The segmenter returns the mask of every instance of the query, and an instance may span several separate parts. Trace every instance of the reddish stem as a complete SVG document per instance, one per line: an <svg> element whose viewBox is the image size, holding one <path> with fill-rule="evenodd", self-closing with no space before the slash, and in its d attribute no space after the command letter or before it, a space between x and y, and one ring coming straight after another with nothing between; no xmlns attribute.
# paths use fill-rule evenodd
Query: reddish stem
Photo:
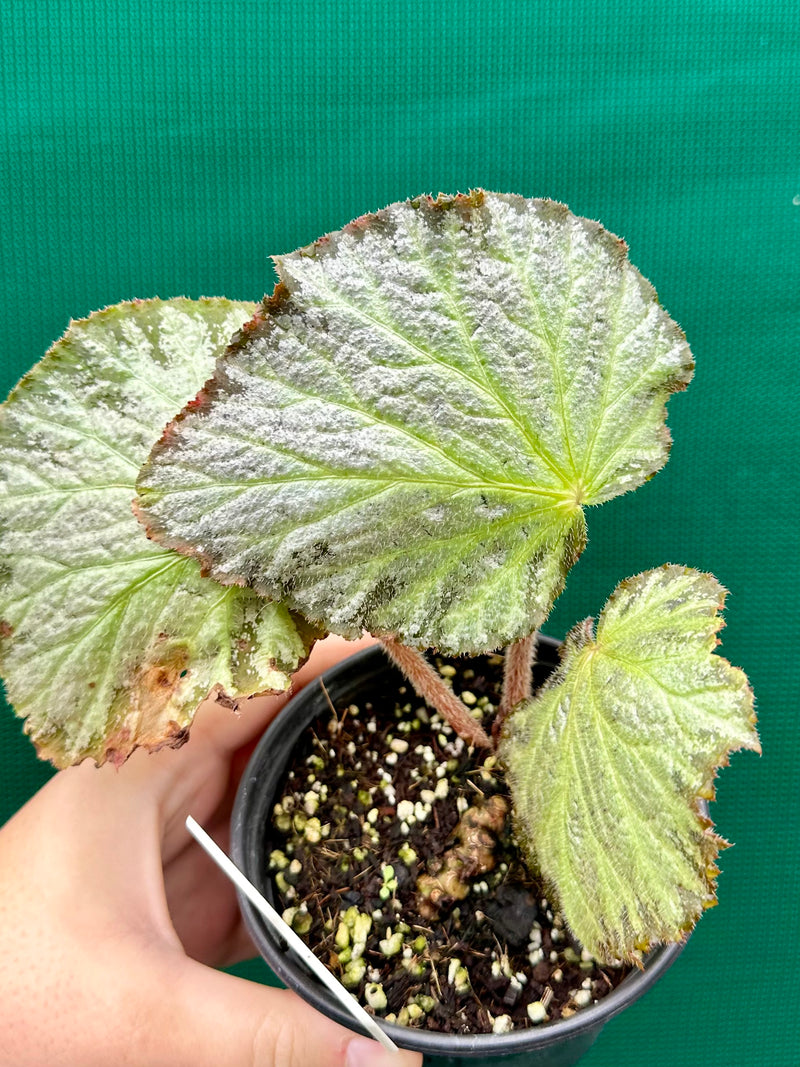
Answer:
<svg viewBox="0 0 800 1067"><path fill-rule="evenodd" d="M381 642L392 661L411 683L417 694L439 713L468 744L478 747L491 748L493 743L481 726L470 714L463 703L444 683L439 675L420 652L403 644L392 637L384 637Z"/></svg>
<svg viewBox="0 0 800 1067"><path fill-rule="evenodd" d="M492 735L495 745L498 741L503 724L514 707L521 702L530 699L532 695L532 674L537 634L535 633L512 644L505 650L503 687L500 705L492 729Z"/></svg>

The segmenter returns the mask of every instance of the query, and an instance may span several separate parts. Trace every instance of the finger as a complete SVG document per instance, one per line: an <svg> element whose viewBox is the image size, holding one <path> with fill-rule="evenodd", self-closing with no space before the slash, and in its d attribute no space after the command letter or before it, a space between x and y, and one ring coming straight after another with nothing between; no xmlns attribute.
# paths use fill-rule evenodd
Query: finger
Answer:
<svg viewBox="0 0 800 1067"><path fill-rule="evenodd" d="M335 635L330 635L323 640L316 643L308 660L293 676L291 689L286 693L269 696L255 696L240 702L237 711L232 711L211 700L204 701L196 714L191 736L193 741L199 738L209 738L217 746L234 752L262 733L268 724L297 692L320 674L341 660L365 647L375 643L375 639L367 636L357 641L347 641Z"/></svg>
<svg viewBox="0 0 800 1067"><path fill-rule="evenodd" d="M157 1007L160 1018L154 1021L154 1031L162 1036L163 1042L152 1066L187 1067L421 1067L421 1056L412 1052L390 1053L376 1042L356 1035L323 1016L289 991L262 986L212 970L192 961L186 961L172 995Z"/></svg>
<svg viewBox="0 0 800 1067"><path fill-rule="evenodd" d="M368 1067L418 1067L421 1059L413 1054L387 1060L380 1046L359 1038L316 1013L294 995L231 977L187 958L172 930L153 872L147 874L147 857L139 856L138 871L131 872L116 859L138 849L139 832L102 840L107 863L99 865L90 842L95 834L73 833L74 817L82 813L70 803L71 790L49 791L51 803L28 804L0 833L0 927L5 977L0 1005L0 1063L24 1067L59 1064L63 1067L106 1067L111 1063L130 1063L142 1067Z"/></svg>

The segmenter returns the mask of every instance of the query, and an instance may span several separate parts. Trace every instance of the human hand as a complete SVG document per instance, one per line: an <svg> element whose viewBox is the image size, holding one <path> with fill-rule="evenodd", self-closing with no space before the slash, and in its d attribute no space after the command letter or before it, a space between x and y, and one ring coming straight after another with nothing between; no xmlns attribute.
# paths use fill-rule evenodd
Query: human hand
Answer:
<svg viewBox="0 0 800 1067"><path fill-rule="evenodd" d="M183 821L191 813L227 851L230 814L237 782L254 743L288 697L253 698L238 716L206 704L198 712L189 743L178 751L166 750L153 755L138 750L118 772L110 764L98 769L89 761L56 775L0 832L0 1063L5 1067L93 1067L128 1064L141 1067L420 1067L421 1057L411 1052L389 1053L376 1042L355 1035L315 1011L293 993L248 982L213 969L255 954L242 924L233 887L189 835ZM295 690L359 646L330 637L316 646L308 662L296 677Z"/></svg>

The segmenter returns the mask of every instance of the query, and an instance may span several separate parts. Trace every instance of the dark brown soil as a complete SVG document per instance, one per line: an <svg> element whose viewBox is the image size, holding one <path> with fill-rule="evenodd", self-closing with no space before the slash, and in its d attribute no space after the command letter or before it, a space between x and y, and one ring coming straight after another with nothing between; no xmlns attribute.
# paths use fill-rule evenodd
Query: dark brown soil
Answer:
<svg viewBox="0 0 800 1067"><path fill-rule="evenodd" d="M432 1030L457 1033L504 1032L566 1017L603 997L621 981L630 968L601 966L580 951L534 878L523 867L508 818L499 834L489 834L493 868L462 879L464 899L445 896L436 915L418 891L417 878L452 861L455 832L464 813L484 812L489 798L507 791L495 759L468 747L403 685L394 691L377 694L371 703L334 709L308 731L305 746L298 748L274 817L271 839L280 843L270 856L270 869L288 920L321 958L378 1017ZM490 731L498 696L502 659L494 655L466 661L437 659L434 663Z"/></svg>

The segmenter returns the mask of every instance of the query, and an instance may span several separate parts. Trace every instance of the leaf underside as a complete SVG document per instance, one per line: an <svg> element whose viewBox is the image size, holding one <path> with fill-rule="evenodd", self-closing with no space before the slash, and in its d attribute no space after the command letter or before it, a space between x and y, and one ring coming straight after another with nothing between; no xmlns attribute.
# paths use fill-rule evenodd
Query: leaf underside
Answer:
<svg viewBox="0 0 800 1067"><path fill-rule="evenodd" d="M246 583L348 637L362 631L395 635L408 644L463 654L498 647L529 633L544 620L585 542L584 505L597 504L639 485L664 464L670 443L664 422L667 395L688 383L693 365L683 333L659 306L652 288L627 260L624 242L558 203L479 191L466 196L398 202L277 261L280 283L259 318L247 327L197 404L178 418L151 457L138 483L140 512L153 538L200 558L220 582Z"/></svg>
<svg viewBox="0 0 800 1067"><path fill-rule="evenodd" d="M547 880L574 935L598 960L636 960L636 952L658 942L680 940L715 900L716 859L722 843L698 807L698 798L712 799L715 772L736 748L759 750L752 696L745 674L714 653L725 591L712 576L678 566L665 566L620 583L601 614L595 637L591 618L578 625L567 638L560 667L532 702L515 711L506 726L499 752L507 767L520 836L531 863Z"/></svg>
<svg viewBox="0 0 800 1067"><path fill-rule="evenodd" d="M182 743L198 703L214 688L227 699L260 690L284 690L290 673L307 654L311 633L280 604L268 603L250 590L227 588L201 576L198 563L149 542L131 510L137 472L168 418L203 384L232 334L255 308L221 299L194 300L144 301L112 307L74 324L20 383L0 410L0 620L0 660L9 698L41 754L61 767L91 756L98 762L124 760L135 747Z"/></svg>

